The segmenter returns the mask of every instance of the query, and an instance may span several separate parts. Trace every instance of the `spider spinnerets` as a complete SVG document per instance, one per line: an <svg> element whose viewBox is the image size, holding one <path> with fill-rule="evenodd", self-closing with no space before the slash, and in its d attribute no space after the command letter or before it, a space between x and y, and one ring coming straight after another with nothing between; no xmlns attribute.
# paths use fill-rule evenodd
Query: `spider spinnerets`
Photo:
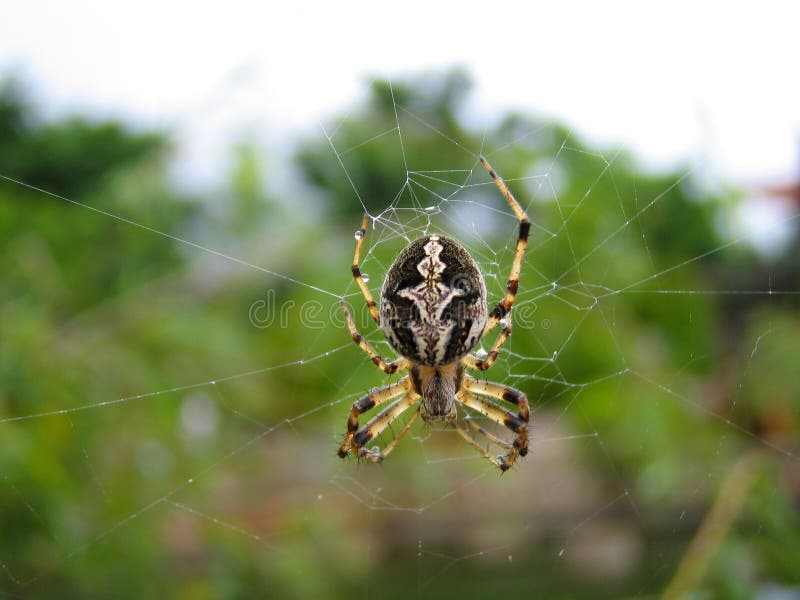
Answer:
<svg viewBox="0 0 800 600"><path fill-rule="evenodd" d="M527 455L529 410L526 396L520 390L498 383L477 380L465 373L466 368L484 371L491 367L511 332L511 310L516 294L530 226L526 213L483 156L480 161L489 173L519 220L519 235L504 297L488 312L485 282L475 261L457 240L432 233L413 241L402 250L388 271L382 289L380 307L376 304L360 270L359 261L369 217L364 215L357 239L352 269L353 275L365 299L371 315L392 347L402 358L387 363L357 330L351 314L343 299L342 306L351 336L377 367L389 374L408 369L409 374L397 382L371 391L353 404L347 422L347 430L338 452L342 458L351 453L378 463L389 454L419 416L426 422L440 421L452 427L471 445L503 471L511 467L518 457ZM474 434L480 434L507 451L503 456L492 456L457 420L457 403L468 407L511 430L515 436L512 442L504 441L473 422L467 421ZM365 448L367 443L378 436L400 415L416 404L420 406L384 450ZM502 321L503 327L486 358L481 359L469 353L477 343ZM359 415L398 397L360 429L358 421ZM489 398L506 402L517 408L513 412Z"/></svg>

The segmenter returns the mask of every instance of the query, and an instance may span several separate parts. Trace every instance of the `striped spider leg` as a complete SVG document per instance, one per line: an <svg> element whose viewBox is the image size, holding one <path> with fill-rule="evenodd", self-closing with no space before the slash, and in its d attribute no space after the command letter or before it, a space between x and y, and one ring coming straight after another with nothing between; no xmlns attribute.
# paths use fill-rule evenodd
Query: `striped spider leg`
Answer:
<svg viewBox="0 0 800 600"><path fill-rule="evenodd" d="M527 398L524 393L512 387L488 381L478 381L467 375L464 379L462 390L456 395L458 401L495 422L511 430L515 435L513 443L508 443L471 421L467 421L474 433L481 434L491 442L508 450L504 456L494 457L482 446L459 424L455 425L457 432L484 456L503 471L508 470L518 458L526 456L528 452L528 427L530 412ZM481 396L488 396L514 404L518 408L516 414Z"/></svg>
<svg viewBox="0 0 800 600"><path fill-rule="evenodd" d="M489 315L484 331L484 335L490 332L511 309L518 290L520 273L524 258L531 223L526 213L510 191L503 180L494 170L485 158L481 156L480 161L495 182L519 221L519 232L512 264L504 297L498 303Z"/></svg>
<svg viewBox="0 0 800 600"><path fill-rule="evenodd" d="M399 405L405 407L396 414L409 407L400 403L408 397L412 384L410 378L407 376L395 383L381 388L375 388L353 404L347 422L347 431L338 451L339 457L345 457L350 451L375 461L376 454L365 450L362 446L383 431L390 421L381 421L376 432L376 422L383 414L393 414ZM387 363L358 331L346 302L342 298L341 307L346 319L347 327L352 339L370 358L375 366L387 374L391 374L408 369L409 361L403 358ZM364 214L361 226L356 235L357 240L352 267L353 276L364 297L371 316L378 323L379 319L375 301L360 271L360 256L369 216ZM402 394L407 395L388 407L389 413L384 411L374 418L358 433L358 417L363 413ZM383 456L387 455L416 419L416 414L384 451Z"/></svg>
<svg viewBox="0 0 800 600"><path fill-rule="evenodd" d="M513 444L504 441L473 422L468 422L473 431L482 435L492 442L509 450L505 457L493 457L462 427L457 427L458 433L486 457L504 471L512 465L518 456L526 456L528 449L527 426L530 414L526 395L512 387L486 381L480 383L467 375L463 386L466 392L457 397L461 402L494 421L512 430L516 435ZM512 319L511 310L517 294L521 269L524 258L531 223L526 213L501 178L482 155L479 160L492 178L520 222L517 243L504 297L497 304L489 316L483 334L490 333L498 323L503 323L503 328L485 358L481 359L469 353L463 360L465 367L485 372L492 366L512 331ZM516 404L519 412L516 416L503 408L476 395L484 395Z"/></svg>

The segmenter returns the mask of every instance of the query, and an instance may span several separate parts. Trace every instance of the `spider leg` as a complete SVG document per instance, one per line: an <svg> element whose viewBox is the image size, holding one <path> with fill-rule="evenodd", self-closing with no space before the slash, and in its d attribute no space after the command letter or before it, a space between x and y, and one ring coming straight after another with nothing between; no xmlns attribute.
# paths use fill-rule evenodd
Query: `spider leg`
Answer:
<svg viewBox="0 0 800 600"><path fill-rule="evenodd" d="M505 462L498 457L492 456L485 448L475 441L471 435L458 423L453 423L454 428L463 439L477 450L492 463L503 471L507 470L509 467Z"/></svg>
<svg viewBox="0 0 800 600"><path fill-rule="evenodd" d="M364 457L374 462L380 462L390 453L420 415L419 411L416 411L409 419L403 427L394 438L383 450L376 454L363 449L364 448L359 449L359 455Z"/></svg>
<svg viewBox="0 0 800 600"><path fill-rule="evenodd" d="M386 373L391 374L408 368L408 360L401 358L388 364L357 330L352 315L349 310L345 301L341 299L341 306L346 318L348 330L353 340L370 358L375 365Z"/></svg>
<svg viewBox="0 0 800 600"><path fill-rule="evenodd" d="M510 335L512 330L511 311L506 315L506 322L500 334L495 341L490 351L485 359L481 359L473 355L467 355L464 359L464 364L469 368L483 371L487 370L492 366L499 354L500 350Z"/></svg>
<svg viewBox="0 0 800 600"><path fill-rule="evenodd" d="M515 438L506 456L493 457L484 449L461 427L457 427L458 432L465 440L469 437L470 444L479 449L484 456L488 458L503 471L509 469L519 456L525 456L527 452L528 439L527 434L528 421L520 411L520 415L516 415L488 400L483 399L467 389L463 389L455 395L457 400L499 424L503 425L515 433ZM500 446L507 447L507 443Z"/></svg>
<svg viewBox="0 0 800 600"><path fill-rule="evenodd" d="M373 462L380 462L395 446L400 437L405 434L410 426L410 422L406 424L392 443L390 443L384 451L374 451L365 449L364 446L371 440L377 437L395 420L405 411L417 403L420 397L417 393L410 391L401 398L395 401L370 420L366 425L353 436L351 450L359 455ZM415 420L415 415L410 421Z"/></svg>
<svg viewBox="0 0 800 600"><path fill-rule="evenodd" d="M530 410L526 395L522 392L510 386L488 381L479 381L467 375L464 377L462 385L466 389L476 394L480 394L506 401L517 406L519 412L517 416L527 423L530 417Z"/></svg>
<svg viewBox="0 0 800 600"><path fill-rule="evenodd" d="M479 433L486 437L491 442L499 446L510 450L513 448L513 444L501 439L470 419L466 422L474 432Z"/></svg>
<svg viewBox="0 0 800 600"><path fill-rule="evenodd" d="M362 246L365 238L368 221L368 214L363 215L361 227L356 234L356 244L352 266L352 274L364 297L369 310L370 314L375 322L379 324L379 315L376 303L364 279L360 270L360 255Z"/></svg>
<svg viewBox="0 0 800 600"><path fill-rule="evenodd" d="M518 239L504 297L498 303L490 314L484 329L484 335L493 329L502 318L510 311L517 293L519 282L519 278L526 248L531 223L526 213L510 191L502 179L494 170L482 155L480 161L496 184L520 222Z"/></svg>
<svg viewBox="0 0 800 600"><path fill-rule="evenodd" d="M410 378L406 377L401 380L393 384L380 388L376 388L371 391L353 404L347 422L347 431L338 451L340 457L344 458L352 448L352 440L358 429L358 419L360 415L385 402L407 392L411 386L411 382Z"/></svg>

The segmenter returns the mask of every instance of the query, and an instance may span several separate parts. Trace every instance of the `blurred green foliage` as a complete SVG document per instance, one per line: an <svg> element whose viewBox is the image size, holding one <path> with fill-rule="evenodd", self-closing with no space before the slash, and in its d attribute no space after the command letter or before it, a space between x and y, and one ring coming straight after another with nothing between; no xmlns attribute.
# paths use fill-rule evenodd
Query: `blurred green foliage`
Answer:
<svg viewBox="0 0 800 600"><path fill-rule="evenodd" d="M14 82L0 88L0 175L0 193L0 559L1 588L15 596L332 597L483 596L489 594L604 597L655 595L665 588L730 466L748 452L763 452L766 466L697 591L697 597L748 597L763 585L798 586L798 381L800 322L792 296L718 294L714 291L745 289L742 281L765 281L774 267L742 243L727 248L717 223L741 201L732 191L710 193L683 173L650 174L625 152L593 148L560 125L513 113L482 132L470 127L462 109L470 82L462 71L390 84L375 82L365 103L326 129L331 137L297 140L296 160L308 197L287 196L275 188L259 148L239 144L226 187L189 198L168 181L169 141L165 135L75 116L44 123ZM386 383L342 331L337 296L359 299L349 275L354 230L364 209L387 218L369 233L364 270L374 274L373 289L409 233L429 226L458 232L485 269L491 296L500 295L512 253L513 219L484 210L481 236L459 225L461 211L502 207L502 198L475 166L476 150L486 153L529 210L535 224L515 311L527 315L491 377L523 388L535 409L533 457L499 481L492 475L472 483L487 465L426 462L442 445L405 443L381 470L339 464L333 455L349 403L371 386ZM623 498L608 517L641 547L631 571L601 583L559 559L584 522L605 526L607 498ZM536 423L563 420L568 434L589 438L558 459L566 469L548 476L537 444ZM531 496L548 496L573 479L592 494L589 514L535 508ZM435 561L465 555L498 532L518 557L506 564ZM446 500L423 514L369 510L364 502L376 488L412 507L463 492L456 510ZM253 307L262 302L289 309L266 327L253 326ZM797 292L797 261L778 256L785 292ZM361 502L343 492L340 477L359 479ZM471 501L494 493L502 504L472 510ZM417 547L428 534L440 543L429 556ZM299 314L310 301L319 306L319 315ZM454 187L481 197L453 197ZM364 329L383 351L378 334Z"/></svg>

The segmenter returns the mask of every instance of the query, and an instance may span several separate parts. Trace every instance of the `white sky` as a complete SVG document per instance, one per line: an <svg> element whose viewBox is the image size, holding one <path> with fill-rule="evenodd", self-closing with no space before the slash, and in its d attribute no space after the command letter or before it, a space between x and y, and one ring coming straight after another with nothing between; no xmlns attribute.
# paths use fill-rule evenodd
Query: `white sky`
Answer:
<svg viewBox="0 0 800 600"><path fill-rule="evenodd" d="M80 0L49 2L38 0L6 6L0 26L0 75L14 69L32 84L46 108L59 111L76 109L176 127L188 148L193 171L211 170L225 151L231 135L249 133L275 143L293 131L316 131L326 117L351 106L363 93L368 75L393 77L423 69L463 65L475 78L473 113L489 121L509 106L561 119L580 133L604 144L625 143L656 168L700 160L712 173L742 183L776 182L793 177L800 166L800 92L797 37L800 10L791 3L761 2L738 8L728 3L672 2L497 3L493 13L488 2L405 2L251 3L234 0L210 8L197 3L142 0L135 2Z"/></svg>

